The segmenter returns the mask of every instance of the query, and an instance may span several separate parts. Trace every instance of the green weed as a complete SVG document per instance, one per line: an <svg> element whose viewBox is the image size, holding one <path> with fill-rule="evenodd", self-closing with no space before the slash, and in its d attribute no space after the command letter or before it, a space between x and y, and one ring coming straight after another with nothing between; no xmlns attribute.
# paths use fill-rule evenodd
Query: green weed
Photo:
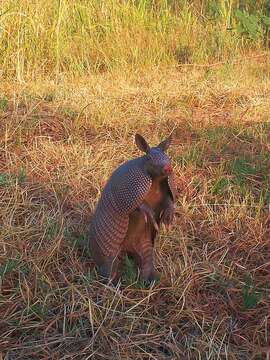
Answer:
<svg viewBox="0 0 270 360"><path fill-rule="evenodd" d="M5 111L3 112L7 111L8 107L8 99L4 97L3 97L1 98L0 99L0 110Z"/></svg>
<svg viewBox="0 0 270 360"><path fill-rule="evenodd" d="M4 173L0 173L0 186L7 186L11 184L12 180L11 176L8 174Z"/></svg>
<svg viewBox="0 0 270 360"><path fill-rule="evenodd" d="M240 186L245 184L248 178L252 176L256 175L257 171L256 169L256 165L251 163L251 162L244 158L236 158L231 164L231 171L234 176L234 182Z"/></svg>
<svg viewBox="0 0 270 360"><path fill-rule="evenodd" d="M214 183L211 189L211 193L214 195L221 195L228 190L230 186L230 182L228 178L222 177L221 177Z"/></svg>
<svg viewBox="0 0 270 360"><path fill-rule="evenodd" d="M26 179L26 172L24 167L20 167L17 175L18 182L19 184L23 183Z"/></svg>
<svg viewBox="0 0 270 360"><path fill-rule="evenodd" d="M251 309L256 307L260 299L260 295L256 288L252 283L252 282L251 278L247 278L244 285L242 289L242 297L243 307L246 309Z"/></svg>
<svg viewBox="0 0 270 360"><path fill-rule="evenodd" d="M17 269L20 263L20 260L18 259L7 259L4 263L0 265L0 277L2 278L7 274Z"/></svg>

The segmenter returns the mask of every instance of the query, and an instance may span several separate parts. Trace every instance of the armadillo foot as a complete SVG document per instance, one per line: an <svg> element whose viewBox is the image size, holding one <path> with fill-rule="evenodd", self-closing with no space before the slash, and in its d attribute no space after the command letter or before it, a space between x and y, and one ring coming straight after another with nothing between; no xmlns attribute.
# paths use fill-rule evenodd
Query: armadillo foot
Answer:
<svg viewBox="0 0 270 360"><path fill-rule="evenodd" d="M101 277L99 280L100 283L111 286L115 287L119 283L120 277L118 274L117 275L110 278L105 277Z"/></svg>
<svg viewBox="0 0 270 360"><path fill-rule="evenodd" d="M160 276L158 272L153 269L149 270L151 271L147 270L149 271L142 270L141 275L141 279L147 283L150 283L154 281L159 280Z"/></svg>
<svg viewBox="0 0 270 360"><path fill-rule="evenodd" d="M112 259L107 259L107 261L100 266L99 267L99 273L103 279L102 283L103 282L107 283L110 282L117 283L119 279L118 268L119 263L119 259L118 258L114 258Z"/></svg>

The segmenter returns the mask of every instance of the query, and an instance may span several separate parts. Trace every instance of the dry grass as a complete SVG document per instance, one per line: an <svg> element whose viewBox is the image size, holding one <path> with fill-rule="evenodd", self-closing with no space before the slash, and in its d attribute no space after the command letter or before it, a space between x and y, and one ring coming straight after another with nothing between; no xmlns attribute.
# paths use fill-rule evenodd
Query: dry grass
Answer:
<svg viewBox="0 0 270 360"><path fill-rule="evenodd" d="M96 0L26 0L22 1L12 0L1 1L0 16L0 75L16 77L20 81L31 78L35 79L42 74L52 78L63 72L78 74L97 72L104 72L114 69L127 69L164 64L178 64L200 62L204 63L228 60L235 56L241 56L250 51L268 49L269 24L270 20L267 0L252 1L226 0L215 1L181 0L127 0L123 1L115 0L100 1ZM247 12L242 21L237 16L237 8Z"/></svg>
<svg viewBox="0 0 270 360"><path fill-rule="evenodd" d="M234 66L227 65L211 68L165 68L129 74L113 73L74 79L63 78L61 82L39 81L22 83L2 82L0 105L0 269L1 289L0 358L9 359L263 359L270 357L269 280L270 261L269 226L269 114L270 68L267 62L248 61ZM113 168L122 161L139 154L133 143L133 134L138 130L154 144L172 130L176 133L170 153L174 164L178 187L177 217L171 233L161 232L156 248L156 265L162 276L159 283L147 288L132 282L135 278L127 262L125 281L117 289L100 284L93 269L84 234L89 218L103 185Z"/></svg>

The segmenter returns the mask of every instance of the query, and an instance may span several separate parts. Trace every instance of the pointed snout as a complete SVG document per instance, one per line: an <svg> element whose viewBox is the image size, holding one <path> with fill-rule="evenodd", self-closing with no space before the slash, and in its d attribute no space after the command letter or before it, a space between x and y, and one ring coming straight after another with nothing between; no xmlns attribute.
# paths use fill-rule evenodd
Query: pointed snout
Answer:
<svg viewBox="0 0 270 360"><path fill-rule="evenodd" d="M169 164L168 164L164 166L163 169L163 171L166 172L164 173L168 175L172 173L172 169L173 170L171 165Z"/></svg>

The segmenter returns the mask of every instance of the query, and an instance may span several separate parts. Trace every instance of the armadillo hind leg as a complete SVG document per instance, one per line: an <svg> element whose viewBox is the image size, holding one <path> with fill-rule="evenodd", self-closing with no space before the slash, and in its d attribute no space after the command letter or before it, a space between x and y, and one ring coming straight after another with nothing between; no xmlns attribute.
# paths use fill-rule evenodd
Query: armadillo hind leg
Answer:
<svg viewBox="0 0 270 360"><path fill-rule="evenodd" d="M90 236L89 241L91 255L97 267L98 272L104 280L106 282L111 279L111 280L116 279L116 278L118 274L119 258L118 253L114 256L107 256L102 252L101 248L98 243L96 237L94 236L95 234L90 232Z"/></svg>

